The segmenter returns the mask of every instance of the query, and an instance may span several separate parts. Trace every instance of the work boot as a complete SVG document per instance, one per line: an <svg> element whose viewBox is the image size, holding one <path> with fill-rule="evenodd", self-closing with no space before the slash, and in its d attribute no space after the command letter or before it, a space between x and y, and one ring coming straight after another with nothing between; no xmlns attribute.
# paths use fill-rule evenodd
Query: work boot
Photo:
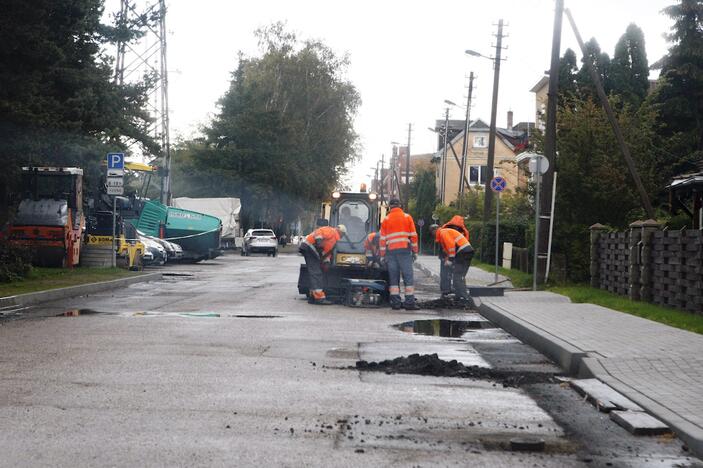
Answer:
<svg viewBox="0 0 703 468"><path fill-rule="evenodd" d="M325 299L314 300L313 303L315 305L331 305L335 304L331 301L325 298Z"/></svg>
<svg viewBox="0 0 703 468"><path fill-rule="evenodd" d="M403 308L406 310L419 310L423 309L415 302L411 302L413 303L407 303L403 304Z"/></svg>

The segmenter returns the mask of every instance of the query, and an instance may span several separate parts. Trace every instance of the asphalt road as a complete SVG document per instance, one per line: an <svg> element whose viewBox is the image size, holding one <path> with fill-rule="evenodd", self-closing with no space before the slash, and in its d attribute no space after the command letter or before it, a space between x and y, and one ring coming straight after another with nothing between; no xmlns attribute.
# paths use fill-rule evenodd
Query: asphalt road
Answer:
<svg viewBox="0 0 703 468"><path fill-rule="evenodd" d="M526 372L550 377L559 370L538 353L488 323L453 339L411 334L414 319L485 320L470 312L433 310L395 313L390 310L311 306L296 293L297 269L302 258L294 255L244 257L229 255L210 262L166 268L165 272L178 274L161 282L137 284L119 291L45 304L0 322L0 466L325 466L699 466L673 437L633 437L560 383L550 381L509 388L494 380L360 372L352 367L358 359L377 361L415 354L437 353L441 358L515 373ZM545 451L534 453L510 451L510 439L527 436L545 440ZM439 294L431 280L420 278L418 289L423 300Z"/></svg>

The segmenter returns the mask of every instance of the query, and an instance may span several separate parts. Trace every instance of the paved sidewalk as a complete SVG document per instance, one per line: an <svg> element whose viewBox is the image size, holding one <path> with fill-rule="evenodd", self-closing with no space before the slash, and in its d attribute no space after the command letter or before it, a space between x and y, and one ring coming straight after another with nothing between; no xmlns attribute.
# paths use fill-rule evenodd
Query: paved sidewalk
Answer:
<svg viewBox="0 0 703 468"><path fill-rule="evenodd" d="M466 276L466 283L470 286L485 286L492 285L495 281L495 274L483 270L475 267L470 267ZM432 276L439 282L440 264L438 257L430 255L422 255L417 258L415 265L427 274ZM513 288L512 284L506 276L498 275L498 286Z"/></svg>
<svg viewBox="0 0 703 468"><path fill-rule="evenodd" d="M637 403L655 416L669 424L695 453L703 455L703 336L592 304L573 304L566 297L546 292L507 292L504 297L488 297L474 298L479 311L490 320L525 342L535 347L554 360L567 372L584 377L596 377Z"/></svg>

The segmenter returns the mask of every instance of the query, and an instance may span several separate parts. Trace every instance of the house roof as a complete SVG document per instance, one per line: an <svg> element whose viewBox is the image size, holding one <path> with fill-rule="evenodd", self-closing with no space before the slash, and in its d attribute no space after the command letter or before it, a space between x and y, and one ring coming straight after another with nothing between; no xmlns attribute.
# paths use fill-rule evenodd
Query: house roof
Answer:
<svg viewBox="0 0 703 468"><path fill-rule="evenodd" d="M548 85L549 81L549 76L545 74L530 90L530 92L536 93L537 92L542 88L547 85Z"/></svg>

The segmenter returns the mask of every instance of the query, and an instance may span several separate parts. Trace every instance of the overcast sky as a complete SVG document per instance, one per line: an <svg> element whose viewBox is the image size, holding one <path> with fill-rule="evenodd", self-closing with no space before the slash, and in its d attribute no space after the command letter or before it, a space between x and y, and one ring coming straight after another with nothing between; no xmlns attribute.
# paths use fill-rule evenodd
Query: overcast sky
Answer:
<svg viewBox="0 0 703 468"><path fill-rule="evenodd" d="M443 2L387 0L380 1L286 0L246 1L202 0L196 1L170 0L167 19L172 141L176 137L188 138L197 135L200 126L208 122L216 110L216 102L226 90L240 50L247 55L259 54L253 32L257 27L284 20L301 38L321 39L339 53L350 53L351 63L347 78L357 87L363 101L355 123L363 149L362 160L354 167L354 185L366 179L382 154L390 155L392 141L406 142L408 122L413 124L412 154L434 151L436 138L427 128L443 117L445 99L465 104L469 71L477 75L471 117L489 121L493 71L491 60L465 56L464 49L472 49L491 56L497 20L502 18L506 23L504 44L507 61L502 62L497 125L505 127L507 110L514 110L514 122L534 120L534 95L528 91L549 67L554 0L448 0ZM615 44L631 21L644 30L649 61L654 62L666 52L668 46L662 35L671 28L671 21L659 12L675 0L566 0L584 39L595 36L604 51L612 56ZM561 50L578 48L572 31L564 17ZM463 119L464 109L454 108L450 118Z"/></svg>

